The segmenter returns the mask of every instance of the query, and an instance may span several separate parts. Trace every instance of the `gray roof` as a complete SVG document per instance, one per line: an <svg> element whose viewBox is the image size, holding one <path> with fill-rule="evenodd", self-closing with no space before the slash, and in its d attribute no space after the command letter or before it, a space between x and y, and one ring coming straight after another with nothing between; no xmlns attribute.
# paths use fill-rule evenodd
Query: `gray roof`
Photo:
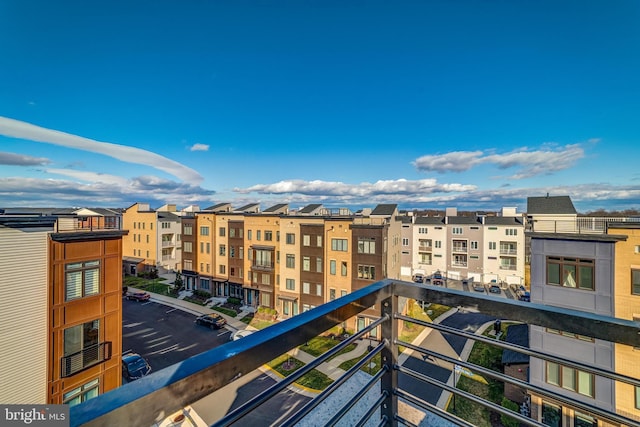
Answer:
<svg viewBox="0 0 640 427"><path fill-rule="evenodd" d="M239 208L235 209L236 212L243 212L252 211L255 209L253 208L259 207L259 203L251 203L249 204L248 204Z"/></svg>
<svg viewBox="0 0 640 427"><path fill-rule="evenodd" d="M206 211L215 211L213 212L222 211L229 211L231 207L230 203L226 202L222 202L204 209Z"/></svg>
<svg viewBox="0 0 640 427"><path fill-rule="evenodd" d="M517 217L506 217L490 216L486 216L484 220L485 225L494 225L517 226L522 226L523 224L522 220Z"/></svg>
<svg viewBox="0 0 640 427"><path fill-rule="evenodd" d="M322 204L310 204L304 207L305 208L300 209L299 213L301 214L305 214L312 213L318 209L322 207Z"/></svg>
<svg viewBox="0 0 640 427"><path fill-rule="evenodd" d="M394 214L396 212L397 208L397 204L378 204L371 213L370 215L390 216Z"/></svg>
<svg viewBox="0 0 640 427"><path fill-rule="evenodd" d="M287 210L289 205L284 203L282 204L277 204L268 208L263 211L263 213L286 213Z"/></svg>
<svg viewBox="0 0 640 427"><path fill-rule="evenodd" d="M447 220L448 225L449 224L460 225L479 225L480 223L478 218L474 216L475 217L457 216L449 216Z"/></svg>
<svg viewBox="0 0 640 427"><path fill-rule="evenodd" d="M547 196L543 197L527 197L527 215L538 214L578 214L569 196Z"/></svg>
<svg viewBox="0 0 640 427"><path fill-rule="evenodd" d="M396 220L400 220L403 224L410 224L413 222L412 219L413 217L412 217L404 215L396 217Z"/></svg>
<svg viewBox="0 0 640 427"><path fill-rule="evenodd" d="M517 325L512 325L507 328L506 342L524 347L529 348L529 329L527 324L515 324ZM502 354L502 364L522 364L529 363L529 356L513 350L505 349Z"/></svg>
<svg viewBox="0 0 640 427"><path fill-rule="evenodd" d="M177 215L171 212L162 211L158 211L158 219L161 219L167 221L180 221L180 216Z"/></svg>
<svg viewBox="0 0 640 427"><path fill-rule="evenodd" d="M419 217L416 217L415 224L426 225L443 225L444 223L444 218L442 217L420 216L417 216Z"/></svg>

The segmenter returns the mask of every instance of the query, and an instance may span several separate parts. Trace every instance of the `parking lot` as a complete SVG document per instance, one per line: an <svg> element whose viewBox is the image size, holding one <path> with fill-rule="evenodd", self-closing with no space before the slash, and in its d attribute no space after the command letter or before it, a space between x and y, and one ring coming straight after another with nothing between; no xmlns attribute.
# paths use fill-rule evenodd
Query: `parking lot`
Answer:
<svg viewBox="0 0 640 427"><path fill-rule="evenodd" d="M489 285L485 285L475 282L475 286L465 283L461 280L448 278L443 281L446 288L466 291L474 293L490 295L495 297L500 298L516 299L514 292L510 286L503 286L500 293L489 293ZM427 276L427 280L431 281L431 276Z"/></svg>
<svg viewBox="0 0 640 427"><path fill-rule="evenodd" d="M196 325L195 320L197 316L168 306L153 302L142 302L130 301L123 298L123 353L131 351L139 354L145 358L152 367L152 373L195 355L228 342L230 334L230 330L224 327L218 330L212 330L203 326Z"/></svg>

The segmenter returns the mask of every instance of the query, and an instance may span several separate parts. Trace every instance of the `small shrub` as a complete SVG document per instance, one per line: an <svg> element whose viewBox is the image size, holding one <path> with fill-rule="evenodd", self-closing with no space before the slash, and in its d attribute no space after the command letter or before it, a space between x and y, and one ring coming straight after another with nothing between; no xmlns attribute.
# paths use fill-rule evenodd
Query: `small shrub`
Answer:
<svg viewBox="0 0 640 427"><path fill-rule="evenodd" d="M193 296L206 299L210 297L212 295L208 292L200 289L193 291Z"/></svg>
<svg viewBox="0 0 640 427"><path fill-rule="evenodd" d="M227 300L227 303L233 305L241 305L241 301L240 298L233 297L229 297Z"/></svg>
<svg viewBox="0 0 640 427"><path fill-rule="evenodd" d="M504 408L508 409L517 413L519 412L519 406L517 403L510 400L505 397L503 397L501 404ZM502 414L501 417L501 422L504 427L518 427L520 422L515 419L510 417Z"/></svg>

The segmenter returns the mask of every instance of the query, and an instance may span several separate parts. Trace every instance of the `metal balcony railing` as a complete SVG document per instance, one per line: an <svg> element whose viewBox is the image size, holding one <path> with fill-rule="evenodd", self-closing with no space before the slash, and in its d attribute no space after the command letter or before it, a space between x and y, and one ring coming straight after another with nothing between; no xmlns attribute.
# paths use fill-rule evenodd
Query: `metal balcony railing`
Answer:
<svg viewBox="0 0 640 427"><path fill-rule="evenodd" d="M440 406L423 400L414 393L422 387L432 386L485 407L494 412L507 415L525 425L543 426L540 422L456 387L455 383L429 376L412 365L403 362L399 352L399 345L412 350L426 358L432 358L447 366L452 366L520 387L524 390L610 422L639 427L640 422L581 400L574 399L561 389L556 392L478 365L398 339L399 325L409 322L431 328L445 334L516 351L532 357L560 364L608 379L640 387L640 381L624 375L485 336L441 324L422 321L408 316L404 310L408 299L437 304L469 311L479 311L490 316L561 330L640 348L640 325L636 322L589 313L434 286L388 280L384 280L281 322L240 340L231 342L205 352L69 409L72 426L150 425L216 391L288 351L373 306L379 307L379 318L368 326L306 365L228 412L213 426L243 425L243 418L283 391L295 381L354 342L380 327L380 344L369 346L369 353L308 403L282 409L277 425L292 426L314 414L314 410L379 354L382 368L377 373L368 375L366 384L356 389L349 389L349 396L331 409L330 418L324 425L347 424L343 417L358 408L359 420L347 425L413 425L404 412L407 405L453 425L471 426L472 422L464 421ZM416 380L425 385L411 389L402 387L399 378ZM374 393L374 399L362 398L368 393Z"/></svg>
<svg viewBox="0 0 640 427"><path fill-rule="evenodd" d="M87 347L80 351L61 358L60 376L63 378L68 377L110 359L112 354L112 343L109 341Z"/></svg>
<svg viewBox="0 0 640 427"><path fill-rule="evenodd" d="M527 223L527 231L534 232L568 233L591 234L606 234L608 225L612 223L636 223L640 222L640 218L634 217L578 217L573 219L561 220L554 220L536 219Z"/></svg>
<svg viewBox="0 0 640 427"><path fill-rule="evenodd" d="M513 264L502 264L504 265L500 265L500 269L503 270L517 270L517 265Z"/></svg>
<svg viewBox="0 0 640 427"><path fill-rule="evenodd" d="M513 248L505 247L501 247L500 250L500 255L517 255L517 249Z"/></svg>
<svg viewBox="0 0 640 427"><path fill-rule="evenodd" d="M453 245L452 247L452 251L455 252L460 252L465 253L468 251L468 247L467 246L459 245Z"/></svg>

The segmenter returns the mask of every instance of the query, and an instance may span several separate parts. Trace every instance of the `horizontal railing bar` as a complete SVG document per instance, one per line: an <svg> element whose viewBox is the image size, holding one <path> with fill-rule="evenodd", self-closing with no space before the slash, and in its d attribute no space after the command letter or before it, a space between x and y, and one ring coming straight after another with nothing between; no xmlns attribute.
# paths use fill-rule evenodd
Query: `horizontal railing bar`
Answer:
<svg viewBox="0 0 640 427"><path fill-rule="evenodd" d="M534 303L495 297L482 294L474 294L462 290L450 289L432 285L418 285L412 282L397 281L393 283L395 294L420 301L435 303L451 307L462 307L500 318L510 318L525 323L556 329L607 341L628 345L634 347L640 347L640 323L634 321L605 316L593 313Z"/></svg>
<svg viewBox="0 0 640 427"><path fill-rule="evenodd" d="M474 402L482 405L490 409L518 420L526 424L541 427L545 427L545 425L527 417L498 405L461 389L452 387L447 384L425 375L421 373L405 367L396 365L394 368L406 375L438 387L449 392L468 399Z"/></svg>
<svg viewBox="0 0 640 427"><path fill-rule="evenodd" d="M382 342L375 348L374 352L369 353L366 357L361 360L338 379L332 383L315 398L310 401L288 419L282 426L290 426L294 425L316 407L340 386L344 384L351 376L355 374L360 367L364 366L365 363L372 358L384 348L386 343Z"/></svg>
<svg viewBox="0 0 640 427"><path fill-rule="evenodd" d="M468 427L474 427L476 426L450 413L445 410L434 405L402 390L396 390L396 394L401 398L417 406L426 412L429 412L459 426Z"/></svg>
<svg viewBox="0 0 640 427"><path fill-rule="evenodd" d="M322 355L271 386L253 398L232 411L212 425L215 426L225 426L233 423L239 420L253 410L266 402L272 397L321 364L327 359L358 339L369 331L365 328L337 345Z"/></svg>
<svg viewBox="0 0 640 427"><path fill-rule="evenodd" d="M243 375L256 369L285 352L302 344L378 303L392 295L393 287L390 279L375 283L252 334L251 339L244 339L230 342L202 353L84 402L69 409L71 426L153 425L164 414L175 412L210 394Z"/></svg>
<svg viewBox="0 0 640 427"><path fill-rule="evenodd" d="M596 368L589 365L546 353L503 341L498 340L455 328L440 324L426 322L418 319L398 314L395 314L396 318L418 324L435 329L439 331L456 335L502 348L516 351L524 354L567 366L610 379L626 383L635 386L640 387L640 380L602 368Z"/></svg>
<svg viewBox="0 0 640 427"><path fill-rule="evenodd" d="M382 390L381 394L371 407L363 416L361 420L357 423L355 427L363 427L375 412L375 411L379 409L384 401L387 397L388 393L386 390Z"/></svg>
<svg viewBox="0 0 640 427"><path fill-rule="evenodd" d="M585 402L573 400L549 390L490 369L466 361L458 360L446 355L404 342L399 343L415 351L432 356L450 363L459 365L493 378L534 392L543 396L548 397L557 401L585 411L601 417L610 419L625 425L629 424L640 427L640 423L618 414L595 406Z"/></svg>
<svg viewBox="0 0 640 427"><path fill-rule="evenodd" d="M398 421L404 425L406 426L413 427L419 427L419 426L403 417L398 414L396 414L394 418L394 420Z"/></svg>
<svg viewBox="0 0 640 427"><path fill-rule="evenodd" d="M336 424L358 401L375 385L379 382L381 378L389 369L385 364L383 368L370 378L366 384L343 406L341 408L330 420L327 424L332 425ZM381 346L375 354L379 353L382 348ZM356 369L356 371L365 365L363 364ZM370 358L364 362L371 360ZM352 369L355 368L356 364Z"/></svg>

